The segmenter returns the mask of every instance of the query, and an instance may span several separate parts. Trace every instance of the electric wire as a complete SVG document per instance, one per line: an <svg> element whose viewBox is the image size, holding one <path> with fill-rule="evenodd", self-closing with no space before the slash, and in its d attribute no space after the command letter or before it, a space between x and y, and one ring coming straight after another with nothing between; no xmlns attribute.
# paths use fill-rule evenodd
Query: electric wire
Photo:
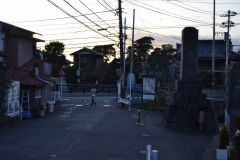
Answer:
<svg viewBox="0 0 240 160"><path fill-rule="evenodd" d="M35 20L21 21L9 22L12 23L30 23L35 22L50 21L55 21L56 20L69 19L73 17L58 17L60 18L55 18L43 19ZM110 12L115 11L113 10L106 10L108 11L103 11L95 12L96 14ZM82 17L84 15L78 15L76 16L72 16L76 18L78 17ZM91 15L93 15L93 13L88 13L90 14L85 14L86 16Z"/></svg>
<svg viewBox="0 0 240 160"><path fill-rule="evenodd" d="M148 10L154 12L168 16L176 18L187 21L198 23L205 24L209 24L209 22L206 22L193 19L189 19L188 17L184 17L176 14L170 13L171 12L166 13L159 11L160 9L155 8L157 7L150 6L146 4L142 3L140 3L145 5L143 6L144 5L139 5L139 4L133 3L127 0L126 1L126 2L132 5L140 7ZM152 8L145 7L148 6ZM151 9L154 8L158 10Z"/></svg>
<svg viewBox="0 0 240 160"><path fill-rule="evenodd" d="M109 11L112 10L108 8L104 5L98 0L96 1L102 6ZM116 15L116 12L114 12L110 11L115 15ZM116 11L115 9L114 11Z"/></svg>
<svg viewBox="0 0 240 160"><path fill-rule="evenodd" d="M73 9L77 12L82 15L91 22L97 26L101 28L99 29L105 29L98 24L93 21L89 18L83 14L71 4L66 0L62 0L66 3ZM113 33L108 31L108 30L105 31L111 34L113 34Z"/></svg>
<svg viewBox="0 0 240 160"><path fill-rule="evenodd" d="M105 35L90 27L75 17L73 16L65 10L59 6L51 0L46 0L63 12L77 21L81 24L85 26L89 29L98 34L111 40L115 42L116 43L117 43L116 40L113 39L108 37L108 36Z"/></svg>
<svg viewBox="0 0 240 160"><path fill-rule="evenodd" d="M82 4L90 11L97 17L99 18L97 19L99 19L108 26L110 27L108 28L111 28L116 32L118 33L119 32L112 27L105 21L99 16L92 11L87 5L80 0L78 1ZM118 36L117 34L116 36Z"/></svg>

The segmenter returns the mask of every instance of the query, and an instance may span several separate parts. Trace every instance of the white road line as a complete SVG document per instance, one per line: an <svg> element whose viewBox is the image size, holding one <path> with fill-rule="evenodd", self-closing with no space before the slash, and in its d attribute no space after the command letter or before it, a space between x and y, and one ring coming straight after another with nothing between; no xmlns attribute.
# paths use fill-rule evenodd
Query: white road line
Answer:
<svg viewBox="0 0 240 160"><path fill-rule="evenodd" d="M146 151L140 151L140 154L146 154Z"/></svg>
<svg viewBox="0 0 240 160"><path fill-rule="evenodd" d="M112 105L103 105L103 107L110 107Z"/></svg>
<svg viewBox="0 0 240 160"><path fill-rule="evenodd" d="M79 104L77 105L74 106L80 107L84 105Z"/></svg>
<svg viewBox="0 0 240 160"><path fill-rule="evenodd" d="M65 101L69 101L71 99L62 99Z"/></svg>
<svg viewBox="0 0 240 160"><path fill-rule="evenodd" d="M148 137L152 136L149 134L144 133L142 134L141 135L141 136Z"/></svg>
<svg viewBox="0 0 240 160"><path fill-rule="evenodd" d="M92 125L87 125L85 129L88 130L90 130L92 127Z"/></svg>

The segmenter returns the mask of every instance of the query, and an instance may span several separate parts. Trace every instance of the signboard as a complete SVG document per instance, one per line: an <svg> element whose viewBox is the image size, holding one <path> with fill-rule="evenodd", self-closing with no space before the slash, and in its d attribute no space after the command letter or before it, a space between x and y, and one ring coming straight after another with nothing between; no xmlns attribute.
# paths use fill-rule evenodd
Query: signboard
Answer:
<svg viewBox="0 0 240 160"><path fill-rule="evenodd" d="M136 87L136 82L135 75L133 73L129 73L127 79L127 86L128 90L130 90L130 86L131 86L131 90L132 89Z"/></svg>
<svg viewBox="0 0 240 160"><path fill-rule="evenodd" d="M155 82L156 84L155 80L156 82L155 78L143 77L143 100L154 100L155 98Z"/></svg>

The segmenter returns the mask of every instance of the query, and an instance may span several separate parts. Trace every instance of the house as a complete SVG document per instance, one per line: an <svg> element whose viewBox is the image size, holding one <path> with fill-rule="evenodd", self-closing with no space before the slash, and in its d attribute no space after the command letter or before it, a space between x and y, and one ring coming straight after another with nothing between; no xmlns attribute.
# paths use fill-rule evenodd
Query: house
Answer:
<svg viewBox="0 0 240 160"><path fill-rule="evenodd" d="M212 71L212 40L198 40L198 69L199 73L204 73L202 72L208 73L206 72L211 73ZM224 85L225 66L226 52L226 41L224 40L216 40L215 43L215 84L218 85ZM230 39L230 44L229 65L231 61L232 62L240 62L240 56L232 51L232 43ZM177 44L177 50L175 55L174 55L177 60L177 61L181 61L181 44Z"/></svg>
<svg viewBox="0 0 240 160"><path fill-rule="evenodd" d="M69 54L75 58L73 58L74 62L73 63L74 65L77 69L77 76L81 77L80 76L80 71L83 72L81 71L95 72L98 67L103 63L103 54L100 53L94 50L86 48L84 48L82 49L77 51L71 54ZM79 81L80 83L80 78Z"/></svg>
<svg viewBox="0 0 240 160"><path fill-rule="evenodd" d="M20 105L26 110L33 112L41 109L41 107L45 105L48 96L46 90L50 86L49 82L40 77L47 77L51 76L51 65L46 63L41 60L41 56L36 48L36 42L43 42L42 40L34 38L33 35L37 33L9 24L0 21L0 37L2 38L0 42L0 57L3 62L5 66L7 80L20 81Z"/></svg>

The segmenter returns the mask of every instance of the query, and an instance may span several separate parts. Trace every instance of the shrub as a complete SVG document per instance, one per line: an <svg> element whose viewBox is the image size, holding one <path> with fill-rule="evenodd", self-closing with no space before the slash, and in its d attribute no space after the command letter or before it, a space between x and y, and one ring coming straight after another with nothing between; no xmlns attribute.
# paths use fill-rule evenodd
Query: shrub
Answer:
<svg viewBox="0 0 240 160"><path fill-rule="evenodd" d="M226 125L223 125L223 127L221 129L219 137L219 149L226 149L226 146L230 145L229 144L229 136L228 131Z"/></svg>

